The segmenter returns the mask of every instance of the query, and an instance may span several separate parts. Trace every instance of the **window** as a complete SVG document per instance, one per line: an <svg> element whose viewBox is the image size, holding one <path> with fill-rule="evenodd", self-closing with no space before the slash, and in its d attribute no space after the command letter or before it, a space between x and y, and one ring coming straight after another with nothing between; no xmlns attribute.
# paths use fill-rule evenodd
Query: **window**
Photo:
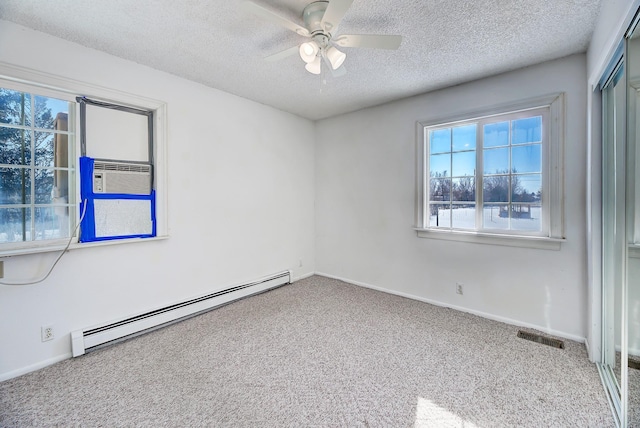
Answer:
<svg viewBox="0 0 640 428"><path fill-rule="evenodd" d="M562 95L506 107L465 117L431 123L419 123L419 150L421 161L421 169L417 206L417 228L419 236L449 239L469 239L470 235L485 237L499 237L504 244L506 238L520 238L534 240L562 238L562 174L561 125Z"/></svg>
<svg viewBox="0 0 640 428"><path fill-rule="evenodd" d="M63 99L0 87L0 244L14 244L18 246L41 241L69 238L75 224L75 215L71 214L75 206L75 183L74 126L75 103Z"/></svg>
<svg viewBox="0 0 640 428"><path fill-rule="evenodd" d="M81 223L80 243L136 238L148 238L156 236L155 201L155 191L153 187L154 151L153 132L154 112L82 97L77 97L80 107L80 135L82 156L79 160L81 205L86 212ZM102 154L102 158L95 157Z"/></svg>
<svg viewBox="0 0 640 428"><path fill-rule="evenodd" d="M91 181L91 176L81 179L78 167L83 147L90 146L89 156L112 160L117 159L126 160L153 159L152 172L154 230L152 240L168 238L167 209L166 145L167 135L167 106L165 102L101 87L0 62L0 257L117 244L142 242L137 238L89 242L80 242L77 238L83 228L77 229L80 218L87 220L90 214L86 198L80 199L81 182ZM118 110L99 108L103 114L92 114L86 125L85 141L81 143L78 96L99 102L123 106L127 109L145 113L143 120L133 120ZM113 223L111 214L108 219L100 219ZM142 144L131 144L139 140ZM147 120L147 113L153 119Z"/></svg>

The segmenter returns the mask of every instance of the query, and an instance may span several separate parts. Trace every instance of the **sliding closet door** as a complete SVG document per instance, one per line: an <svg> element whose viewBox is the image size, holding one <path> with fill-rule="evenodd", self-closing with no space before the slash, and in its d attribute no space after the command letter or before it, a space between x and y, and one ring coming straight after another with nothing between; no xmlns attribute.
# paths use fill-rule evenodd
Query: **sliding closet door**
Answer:
<svg viewBox="0 0 640 428"><path fill-rule="evenodd" d="M626 351L628 358L628 363L626 388L623 388L623 397L627 403L627 417L628 427L640 426L640 181L640 149L639 145L640 133L640 31L636 30L628 33L626 50L627 74L627 147L626 186L627 190L626 201L627 249L627 280L625 296L627 321L625 326L627 333L623 347Z"/></svg>
<svg viewBox="0 0 640 428"><path fill-rule="evenodd" d="M626 245L625 210L625 147L626 101L625 68L621 59L602 88L603 110L603 172L602 195L603 213L602 235L603 309L603 351L601 373L620 425L623 425L624 413L623 387L626 374L622 369L625 365L626 355L621 354L623 335L622 329L624 317L623 291L626 273L625 261Z"/></svg>

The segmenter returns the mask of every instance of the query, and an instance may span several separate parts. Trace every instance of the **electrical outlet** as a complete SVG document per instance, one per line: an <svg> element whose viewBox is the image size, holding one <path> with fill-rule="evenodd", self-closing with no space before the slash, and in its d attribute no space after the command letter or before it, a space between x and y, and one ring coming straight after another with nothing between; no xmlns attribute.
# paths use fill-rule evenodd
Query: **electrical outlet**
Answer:
<svg viewBox="0 0 640 428"><path fill-rule="evenodd" d="M54 339L54 331L53 326L42 326L41 329L41 338L42 342L49 341L53 339Z"/></svg>
<svg viewBox="0 0 640 428"><path fill-rule="evenodd" d="M463 295L463 289L464 285L461 283L457 282L456 285L456 293L462 295Z"/></svg>

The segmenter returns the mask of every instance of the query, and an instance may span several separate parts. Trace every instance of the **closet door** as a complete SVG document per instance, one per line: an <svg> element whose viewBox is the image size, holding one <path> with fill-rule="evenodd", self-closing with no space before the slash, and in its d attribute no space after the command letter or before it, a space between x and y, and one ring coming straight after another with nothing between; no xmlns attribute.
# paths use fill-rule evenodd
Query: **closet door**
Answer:
<svg viewBox="0 0 640 428"><path fill-rule="evenodd" d="M626 221L627 233L626 237L627 275L623 298L626 321L622 326L626 331L626 335L621 346L627 358L626 383L623 375L622 381L625 382L622 398L626 404L627 427L640 426L640 181L640 37L640 30L637 26L627 34L625 55L627 66L627 94L626 171Z"/></svg>
<svg viewBox="0 0 640 428"><path fill-rule="evenodd" d="M624 426L625 405L623 398L623 386L626 379L625 364L626 356L621 353L623 338L624 311L623 292L626 274L625 179L625 144L626 102L625 67L621 59L602 87L603 113L603 147L602 160L603 164L602 203L603 207L602 214L602 256L603 313L602 320L602 363L600 367L603 380L611 401L619 425Z"/></svg>

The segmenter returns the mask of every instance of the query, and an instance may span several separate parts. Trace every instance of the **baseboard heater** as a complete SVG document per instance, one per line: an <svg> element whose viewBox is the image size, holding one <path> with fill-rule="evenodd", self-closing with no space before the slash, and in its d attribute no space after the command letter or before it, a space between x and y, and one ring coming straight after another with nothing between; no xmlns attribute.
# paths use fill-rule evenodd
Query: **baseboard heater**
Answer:
<svg viewBox="0 0 640 428"><path fill-rule="evenodd" d="M219 291L135 316L104 325L91 327L83 330L73 331L71 335L72 355L76 357L96 349L118 341L130 338L202 313L233 301L271 289L291 282L292 276L291 271L283 271L251 282L235 286Z"/></svg>

